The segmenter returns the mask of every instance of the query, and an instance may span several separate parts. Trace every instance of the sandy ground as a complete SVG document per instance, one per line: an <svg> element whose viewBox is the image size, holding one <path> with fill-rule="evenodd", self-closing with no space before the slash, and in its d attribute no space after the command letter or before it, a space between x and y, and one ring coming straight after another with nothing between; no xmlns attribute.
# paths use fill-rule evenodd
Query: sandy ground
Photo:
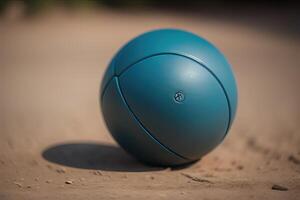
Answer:
<svg viewBox="0 0 300 200"><path fill-rule="evenodd" d="M300 73L300 39L286 34L268 31L254 25L202 17L178 16L174 14L148 13L119 13L102 10L98 13L63 13L49 14L29 20L0 20L0 182L0 200L19 199L150 199L300 199L300 135L299 131L300 115L299 77ZM133 37L145 31L164 27L183 28L201 35L216 44L224 53L232 65L236 75L239 89L239 106L236 119L228 136L220 146L200 161L190 166L171 169L149 167L137 162L116 145L104 125L99 107L98 96L99 86L104 69L112 56L120 46ZM272 190L274 184L285 187L287 191Z"/></svg>

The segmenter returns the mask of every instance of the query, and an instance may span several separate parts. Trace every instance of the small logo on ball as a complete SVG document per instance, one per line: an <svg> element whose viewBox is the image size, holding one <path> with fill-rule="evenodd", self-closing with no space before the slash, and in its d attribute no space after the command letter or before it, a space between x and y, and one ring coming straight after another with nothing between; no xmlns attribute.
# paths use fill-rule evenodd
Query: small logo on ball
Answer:
<svg viewBox="0 0 300 200"><path fill-rule="evenodd" d="M176 92L174 96L174 100L177 102L181 102L184 101L185 97L183 93L181 91L177 91L179 92Z"/></svg>

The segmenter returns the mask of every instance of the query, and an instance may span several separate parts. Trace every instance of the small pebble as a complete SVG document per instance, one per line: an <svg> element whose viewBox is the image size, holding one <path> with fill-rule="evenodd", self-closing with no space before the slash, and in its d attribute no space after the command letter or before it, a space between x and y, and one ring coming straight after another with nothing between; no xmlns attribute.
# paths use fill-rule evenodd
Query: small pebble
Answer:
<svg viewBox="0 0 300 200"><path fill-rule="evenodd" d="M102 176L103 175L101 171L99 170L93 172L94 175L98 175Z"/></svg>
<svg viewBox="0 0 300 200"><path fill-rule="evenodd" d="M286 191L289 189L287 188L286 187L275 184L274 184L271 189L274 190L282 191Z"/></svg>
<svg viewBox="0 0 300 200"><path fill-rule="evenodd" d="M244 168L244 166L240 165L238 165L237 168L239 170L243 170Z"/></svg>
<svg viewBox="0 0 300 200"><path fill-rule="evenodd" d="M154 176L150 175L146 175L146 178L153 180L154 178Z"/></svg>
<svg viewBox="0 0 300 200"><path fill-rule="evenodd" d="M296 158L294 155L290 155L288 158L288 160L294 163L295 164L300 164L300 159Z"/></svg>
<svg viewBox="0 0 300 200"><path fill-rule="evenodd" d="M66 183L64 184L73 184L73 181L69 180L64 182Z"/></svg>
<svg viewBox="0 0 300 200"><path fill-rule="evenodd" d="M46 183L51 183L53 181L51 180L46 180Z"/></svg>
<svg viewBox="0 0 300 200"><path fill-rule="evenodd" d="M22 183L16 182L13 183L18 186L20 188L22 188L23 187Z"/></svg>
<svg viewBox="0 0 300 200"><path fill-rule="evenodd" d="M60 168L55 170L57 171L55 172L60 173L66 173L66 169L64 168Z"/></svg>

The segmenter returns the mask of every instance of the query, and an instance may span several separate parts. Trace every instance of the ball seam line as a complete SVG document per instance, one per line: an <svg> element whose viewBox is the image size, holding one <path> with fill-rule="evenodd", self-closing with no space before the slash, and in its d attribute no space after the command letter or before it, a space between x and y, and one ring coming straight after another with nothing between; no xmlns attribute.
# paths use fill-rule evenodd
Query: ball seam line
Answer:
<svg viewBox="0 0 300 200"><path fill-rule="evenodd" d="M150 132L143 124L140 120L135 114L129 105L125 98L123 94L123 92L120 86L119 81L119 77L117 76L113 77L116 78L116 82L118 90L122 99L122 100L126 106L129 112L134 118L147 135L155 141L161 146L169 152L181 158L182 159L190 161L194 161L181 155L171 149L165 145L160 142L157 138L153 136Z"/></svg>

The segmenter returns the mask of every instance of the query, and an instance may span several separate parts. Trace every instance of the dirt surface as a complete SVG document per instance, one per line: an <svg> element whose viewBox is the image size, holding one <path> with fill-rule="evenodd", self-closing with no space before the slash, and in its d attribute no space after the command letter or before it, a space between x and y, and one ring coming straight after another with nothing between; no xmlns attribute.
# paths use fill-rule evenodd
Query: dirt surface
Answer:
<svg viewBox="0 0 300 200"><path fill-rule="evenodd" d="M148 13L119 13L102 10L98 13L66 13L62 12L46 14L38 18L13 20L7 19L0 19L0 166L0 200L19 199L73 199L247 199L300 199L300 96L299 92L300 80L300 39L286 34L268 31L257 26L204 17L178 16L174 14ZM187 29L208 39L218 46L228 58L236 74L239 91L239 105L236 119L225 141L211 153L193 165L174 169L149 167L137 162L116 145L104 125L99 106L98 97L100 81L107 63L120 46L133 37L149 29L171 27Z"/></svg>

